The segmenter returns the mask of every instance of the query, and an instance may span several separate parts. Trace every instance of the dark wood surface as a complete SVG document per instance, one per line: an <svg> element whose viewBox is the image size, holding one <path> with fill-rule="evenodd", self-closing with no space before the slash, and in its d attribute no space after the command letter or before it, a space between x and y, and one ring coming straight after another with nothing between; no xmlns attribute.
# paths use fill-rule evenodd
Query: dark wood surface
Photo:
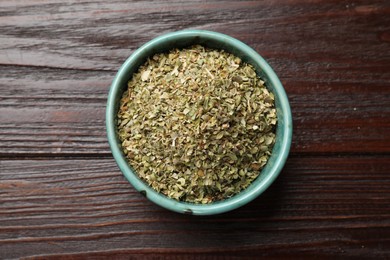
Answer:
<svg viewBox="0 0 390 260"><path fill-rule="evenodd" d="M257 258L261 257L306 259L315 258L390 258L390 1L300 1L108 1L0 0L0 259L29 258L41 259L152 258ZM291 154L279 178L263 195L242 208L220 215L205 217L182 215L170 212L153 204L137 193L123 177L110 153L105 132L105 105L110 84L118 68L136 48L160 34L187 28L212 30L228 34L241 40L257 50L270 64L279 76L290 99L293 114L294 130Z"/></svg>

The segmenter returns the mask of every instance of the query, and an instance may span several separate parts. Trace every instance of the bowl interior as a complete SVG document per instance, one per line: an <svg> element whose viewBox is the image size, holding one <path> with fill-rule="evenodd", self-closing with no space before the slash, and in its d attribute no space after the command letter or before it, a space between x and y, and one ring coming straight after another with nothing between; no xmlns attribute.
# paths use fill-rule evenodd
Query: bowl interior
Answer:
<svg viewBox="0 0 390 260"><path fill-rule="evenodd" d="M114 157L119 167L125 176L133 186L150 200L161 206L176 212L200 215L208 215L222 213L239 207L247 203L255 198L268 188L269 185L274 181L284 165L288 155L291 143L292 127L291 112L286 94L281 83L272 69L262 57L251 48L243 43L229 36L215 32L194 30L187 30L168 34L158 37L142 46L129 57L119 70L112 84L108 98L106 114L107 133L110 146ZM116 117L119 107L119 102L123 93L127 87L127 83L140 66L146 62L147 58L156 53L167 52L174 48L184 48L195 44L199 44L209 48L222 49L239 57L245 62L253 65L257 73L265 82L266 87L274 93L278 120L276 132L276 142L273 148L271 156L257 179L247 188L238 194L228 199L204 205L180 202L160 194L142 181L128 164L122 151L120 142L117 134Z"/></svg>

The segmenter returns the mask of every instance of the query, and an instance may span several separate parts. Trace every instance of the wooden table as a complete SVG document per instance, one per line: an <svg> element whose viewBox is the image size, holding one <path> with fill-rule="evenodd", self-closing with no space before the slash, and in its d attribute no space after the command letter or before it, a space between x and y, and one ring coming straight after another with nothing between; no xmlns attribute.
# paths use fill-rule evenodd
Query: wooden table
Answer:
<svg viewBox="0 0 390 260"><path fill-rule="evenodd" d="M286 258L390 258L390 1L271 1L110 1L0 0L0 259L18 258L53 259L69 258L78 259L146 257L151 258L185 257L199 259L211 257ZM253 47L266 59L279 75L291 102L294 125L292 149L284 170L269 190L251 203L229 213L206 217L182 215L158 207L137 193L121 174L110 152L105 134L105 105L110 84L117 70L127 57L142 44L161 34L187 28L213 30L231 35Z"/></svg>

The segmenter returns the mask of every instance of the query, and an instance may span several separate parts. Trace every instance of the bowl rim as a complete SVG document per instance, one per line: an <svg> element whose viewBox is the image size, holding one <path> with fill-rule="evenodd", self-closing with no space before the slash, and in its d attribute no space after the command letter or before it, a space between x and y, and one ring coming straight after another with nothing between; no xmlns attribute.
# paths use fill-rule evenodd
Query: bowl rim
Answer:
<svg viewBox="0 0 390 260"><path fill-rule="evenodd" d="M278 176L286 161L289 153L292 137L292 116L288 98L282 84L276 74L267 62L254 50L244 43L230 36L216 32L204 30L182 30L161 35L149 41L136 50L131 55L123 64L118 71L110 87L107 101L106 114L106 126L108 142L114 158L118 166L126 178L136 190L145 196L151 201L160 206L175 212L192 214L197 215L210 215L222 213L233 210L246 204L253 200L266 190ZM115 102L121 88L120 85L121 78L128 77L127 73L127 69L137 64L137 60L144 57L144 53L153 52L162 42L178 40L188 37L198 37L202 37L230 45L244 53L254 61L267 75L278 95L281 110L280 113L283 113L283 125L281 147L270 173L257 185L248 192L241 192L228 199L208 204L196 204L177 201L159 193L152 188L146 183L142 181L132 169L124 157L122 151L119 146L115 123L116 119Z"/></svg>

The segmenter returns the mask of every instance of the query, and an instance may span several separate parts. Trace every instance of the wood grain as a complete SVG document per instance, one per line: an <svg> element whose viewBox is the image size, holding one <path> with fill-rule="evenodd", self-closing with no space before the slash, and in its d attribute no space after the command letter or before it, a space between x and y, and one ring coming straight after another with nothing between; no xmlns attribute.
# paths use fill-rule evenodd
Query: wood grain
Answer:
<svg viewBox="0 0 390 260"><path fill-rule="evenodd" d="M40 69L24 67L8 67L2 71L6 75L0 79L0 119L2 123L0 127L0 153L4 156L25 156L32 153L47 155L84 155L96 153L110 155L105 132L105 105L110 83L115 73L90 71L90 72L49 69ZM322 153L326 152L341 153L390 153L390 143L385 141L390 139L390 99L389 86L377 84L357 84L335 83L327 85L312 84L305 82L289 81L286 85L291 103L294 128L292 153ZM21 75L16 79L15 74Z"/></svg>
<svg viewBox="0 0 390 260"><path fill-rule="evenodd" d="M206 217L187 216L169 212L153 204L133 189L119 172L113 159L47 160L3 160L1 164L0 223L0 252L5 252L4 258L13 258L28 256L31 251L42 252L52 257L72 252L79 258L96 256L102 253L111 256L123 256L129 253L163 256L173 253L184 254L215 254L223 252L238 256L242 253L255 256L256 250L267 249L268 256L281 256L306 254L320 256L338 255L382 257L389 253L390 237L390 195L388 191L390 180L388 173L390 162L387 157L296 157L290 158L285 168L276 182L265 194L249 204L235 211L221 215ZM83 253L86 249L92 253Z"/></svg>
<svg viewBox="0 0 390 260"><path fill-rule="evenodd" d="M189 258L193 259L250 258L302 259L357 258L390 259L390 3L384 0L362 1L315 0L215 1L148 1L92 0L70 1L42 0L1 0L0 5L0 259L127 259L131 258L156 259ZM208 29L228 34L250 45L266 59L279 76L289 97L293 115L294 132L291 154L279 178L263 195L247 205L230 213L206 217L179 215L158 207L136 192L123 177L111 156L105 133L105 107L109 87L118 68L135 49L158 35L182 29Z"/></svg>

